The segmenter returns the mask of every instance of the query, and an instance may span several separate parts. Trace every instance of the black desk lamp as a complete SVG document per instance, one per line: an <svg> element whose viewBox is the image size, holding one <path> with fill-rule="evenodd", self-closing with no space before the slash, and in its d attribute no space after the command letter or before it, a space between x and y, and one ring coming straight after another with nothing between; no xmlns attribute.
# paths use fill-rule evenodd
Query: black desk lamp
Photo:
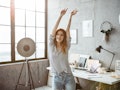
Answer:
<svg viewBox="0 0 120 90"><path fill-rule="evenodd" d="M96 48L96 51L100 53L101 52L101 48L102 49L112 54L113 56L109 66L107 72L110 72L111 71L110 67L111 69L111 65L113 61L115 55L116 54L112 52L103 48L104 47L100 46Z"/></svg>

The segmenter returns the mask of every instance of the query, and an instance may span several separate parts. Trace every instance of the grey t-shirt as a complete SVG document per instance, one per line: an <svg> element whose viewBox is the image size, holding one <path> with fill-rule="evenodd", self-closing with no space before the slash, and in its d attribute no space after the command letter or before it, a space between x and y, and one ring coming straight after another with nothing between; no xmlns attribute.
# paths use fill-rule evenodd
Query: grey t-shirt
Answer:
<svg viewBox="0 0 120 90"><path fill-rule="evenodd" d="M71 73L72 73L71 70L70 65L69 67L68 56L68 50L70 47L70 43L71 39L70 37L68 41L67 39L67 42L68 46L66 52L67 50L66 54L62 53L61 50L57 50L55 45L54 44L54 39L55 37L51 35L50 34L50 39L49 46L50 50L49 48L49 54L50 66L53 73L58 73L58 74L62 72Z"/></svg>

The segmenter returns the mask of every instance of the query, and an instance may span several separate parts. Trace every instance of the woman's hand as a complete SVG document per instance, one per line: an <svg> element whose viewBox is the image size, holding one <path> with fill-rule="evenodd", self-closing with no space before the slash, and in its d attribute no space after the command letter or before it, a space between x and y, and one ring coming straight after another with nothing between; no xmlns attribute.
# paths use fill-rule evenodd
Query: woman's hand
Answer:
<svg viewBox="0 0 120 90"><path fill-rule="evenodd" d="M72 11L71 14L71 15L75 15L78 11L76 9Z"/></svg>
<svg viewBox="0 0 120 90"><path fill-rule="evenodd" d="M61 14L60 12L61 16L65 15L65 14L67 11L67 9L65 9L61 10Z"/></svg>

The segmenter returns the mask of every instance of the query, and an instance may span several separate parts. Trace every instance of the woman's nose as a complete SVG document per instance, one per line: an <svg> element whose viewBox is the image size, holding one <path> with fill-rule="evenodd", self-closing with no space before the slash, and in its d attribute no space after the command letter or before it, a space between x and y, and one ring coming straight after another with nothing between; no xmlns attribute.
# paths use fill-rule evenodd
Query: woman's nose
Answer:
<svg viewBox="0 0 120 90"><path fill-rule="evenodd" d="M58 37L61 37L59 34Z"/></svg>

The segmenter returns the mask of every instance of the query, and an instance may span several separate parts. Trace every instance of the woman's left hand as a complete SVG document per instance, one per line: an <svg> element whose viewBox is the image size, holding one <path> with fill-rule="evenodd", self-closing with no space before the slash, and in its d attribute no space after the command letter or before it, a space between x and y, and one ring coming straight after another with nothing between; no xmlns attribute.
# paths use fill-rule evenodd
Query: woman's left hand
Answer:
<svg viewBox="0 0 120 90"><path fill-rule="evenodd" d="M71 15L75 15L78 11L76 9L72 11L71 14Z"/></svg>

